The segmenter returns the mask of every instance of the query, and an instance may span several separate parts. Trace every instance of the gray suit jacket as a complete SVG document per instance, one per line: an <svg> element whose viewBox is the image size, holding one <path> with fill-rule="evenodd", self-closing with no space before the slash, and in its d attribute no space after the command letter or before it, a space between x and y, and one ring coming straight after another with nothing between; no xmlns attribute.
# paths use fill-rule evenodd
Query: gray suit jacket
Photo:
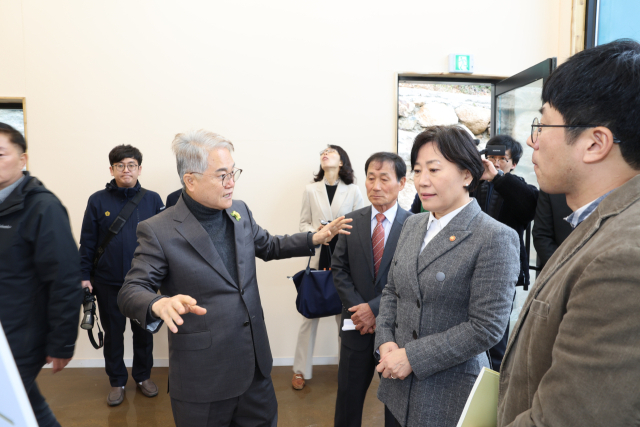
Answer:
<svg viewBox="0 0 640 427"><path fill-rule="evenodd" d="M530 291L510 338L501 369L497 426L636 426L640 417L640 399L638 393L640 381L640 216L640 176L636 176L607 196L586 220L578 225L551 257Z"/></svg>
<svg viewBox="0 0 640 427"><path fill-rule="evenodd" d="M233 219L239 283L235 283L225 267L207 233L180 198L175 206L139 224L137 232L138 242L131 269L119 294L118 303L121 311L146 329L149 305L157 297L154 287L159 287L163 296L186 294L196 299L198 304L207 309L206 315L186 314L177 334L169 332L169 376L171 396L181 401L206 403L235 397L247 390L253 379L257 360L258 368L265 377L269 377L272 366L272 359L257 282L255 257L266 261L297 256L308 256L312 253L307 244L307 232L286 236L273 236L256 224L245 202L235 200L226 213ZM235 211L241 215L239 222L230 214Z"/></svg>
<svg viewBox="0 0 640 427"><path fill-rule="evenodd" d="M346 215L347 218L354 218L353 227L350 235L340 235L332 259L331 267L334 283L343 305L341 326L345 319L350 319L353 314L346 309L367 302L376 317L378 313L382 290L386 284L389 269L404 222L412 214L399 206L387 240L377 276L374 281L373 254L371 231L371 205ZM373 338L373 334L361 335L359 331L344 331L340 330L342 344L354 350L364 350Z"/></svg>
<svg viewBox="0 0 640 427"><path fill-rule="evenodd" d="M383 291L377 323L375 349L387 342L395 342L401 348L405 348L413 373L403 380L382 378L378 393L379 399L386 404L402 426L455 426L474 382L481 369L490 365L485 352L500 341L507 326L519 271L519 240L516 232L483 213L474 198L470 203L451 220L420 253L420 248L426 234L429 214L414 215L406 220L390 270L388 283Z"/></svg>

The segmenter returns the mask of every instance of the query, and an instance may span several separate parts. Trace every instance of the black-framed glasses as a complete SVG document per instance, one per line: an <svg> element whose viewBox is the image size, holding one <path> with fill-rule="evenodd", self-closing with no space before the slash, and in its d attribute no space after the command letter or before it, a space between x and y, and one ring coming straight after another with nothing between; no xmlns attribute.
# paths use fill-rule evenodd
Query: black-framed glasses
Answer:
<svg viewBox="0 0 640 427"><path fill-rule="evenodd" d="M237 168L230 172L221 176L207 174L196 172L188 172L194 174L199 174L203 176L206 176L220 179L221 183L224 188L230 181L229 181L232 177L234 182L237 182L243 170Z"/></svg>
<svg viewBox="0 0 640 427"><path fill-rule="evenodd" d="M544 125L539 122L538 118L534 118L531 126L532 128L531 133L531 137L532 143L536 142L539 134L541 133L543 127L548 127L571 128L591 128L596 127L601 125ZM618 138L614 136L612 141L615 143L622 143Z"/></svg>
<svg viewBox="0 0 640 427"><path fill-rule="evenodd" d="M139 166L138 164L132 163L126 164L126 165L122 163L117 163L112 165L112 169L113 168L121 173L125 168L126 167L129 171L133 172L137 170Z"/></svg>
<svg viewBox="0 0 640 427"><path fill-rule="evenodd" d="M486 159L494 163L497 161L501 163L508 163L511 159L506 157L492 156L486 156Z"/></svg>

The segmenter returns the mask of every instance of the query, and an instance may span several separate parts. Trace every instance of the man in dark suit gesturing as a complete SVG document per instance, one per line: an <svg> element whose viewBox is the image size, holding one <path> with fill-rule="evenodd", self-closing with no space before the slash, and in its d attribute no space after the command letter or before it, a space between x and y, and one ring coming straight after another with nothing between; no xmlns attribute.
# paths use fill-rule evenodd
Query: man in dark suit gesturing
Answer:
<svg viewBox="0 0 640 427"><path fill-rule="evenodd" d="M242 171L236 168L232 156L233 144L219 135L201 130L177 135L173 142L178 171L184 187L181 197L173 208L139 224L137 232L139 245L117 301L121 311L152 333L157 332L164 321L169 328L169 381L173 414L177 426L275 426L277 422L277 402L270 375L272 360L256 277L255 257L267 260L313 255L315 246L326 243L337 233L347 233L349 219L339 218L317 233L300 233L289 236L273 236L256 224L250 211L244 202L231 199L235 185ZM158 287L162 295L155 295Z"/></svg>
<svg viewBox="0 0 640 427"><path fill-rule="evenodd" d="M353 233L339 238L332 260L332 271L335 285L343 304L342 323L343 327L352 320L356 330L341 330L341 343L335 421L336 427L361 425L363 406L367 390L371 382L377 361L374 357L374 341L375 321L378 311L382 291L387 282L387 275L405 219L411 214L400 207L397 202L398 194L404 187L406 180L406 166L402 158L392 153L380 152L372 155L365 164L367 197L373 205L354 211L345 217L355 219Z"/></svg>

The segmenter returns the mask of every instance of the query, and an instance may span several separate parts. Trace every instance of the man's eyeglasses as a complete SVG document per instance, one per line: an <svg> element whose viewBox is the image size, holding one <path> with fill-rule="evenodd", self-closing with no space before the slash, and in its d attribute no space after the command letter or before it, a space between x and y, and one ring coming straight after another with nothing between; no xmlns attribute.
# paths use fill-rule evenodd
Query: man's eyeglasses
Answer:
<svg viewBox="0 0 640 427"><path fill-rule="evenodd" d="M320 156L327 154L337 153L337 150L332 148L328 148L324 150L323 149L320 153Z"/></svg>
<svg viewBox="0 0 640 427"><path fill-rule="evenodd" d="M132 163L126 164L126 165L122 163L117 163L112 165L112 168L120 172L122 172L125 168L125 166L128 170L133 172L137 170L139 166L138 164Z"/></svg>
<svg viewBox="0 0 640 427"><path fill-rule="evenodd" d="M492 163L499 162L503 164L504 164L508 163L511 159L506 157L490 156L486 156L486 159L492 162Z"/></svg>
<svg viewBox="0 0 640 427"><path fill-rule="evenodd" d="M548 127L571 128L592 128L600 125L544 125L539 122L538 118L534 118L531 127L532 127L531 134L531 139L532 143L536 142L539 134L541 133L543 127ZM612 141L615 143L621 143L621 140L614 136Z"/></svg>
<svg viewBox="0 0 640 427"><path fill-rule="evenodd" d="M218 178L221 182L223 187L224 187L229 184L231 178L233 178L233 182L237 182L243 170L241 169L235 169L233 171L223 175L222 176L206 174L197 172L188 172L194 174L199 174L203 176L213 177L214 178Z"/></svg>

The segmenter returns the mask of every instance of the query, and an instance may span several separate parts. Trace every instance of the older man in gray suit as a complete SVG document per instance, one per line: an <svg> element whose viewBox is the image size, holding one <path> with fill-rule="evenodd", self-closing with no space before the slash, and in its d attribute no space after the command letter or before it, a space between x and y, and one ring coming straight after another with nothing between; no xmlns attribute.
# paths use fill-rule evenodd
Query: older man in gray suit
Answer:
<svg viewBox="0 0 640 427"><path fill-rule="evenodd" d="M351 228L342 216L317 233L301 233L288 236L273 236L256 224L245 202L232 200L233 189L242 170L236 168L232 156L233 144L219 135L204 131L176 135L173 146L184 191L175 206L152 218L139 224L137 233L139 245L117 302L122 312L151 332L157 332L164 321L169 328L170 390L174 418L177 426L275 426L277 422L277 404L271 378L272 358L257 284L255 256L265 261L313 254L315 246L327 242L338 233L349 233L343 228ZM161 290L162 296L155 295L157 287Z"/></svg>
<svg viewBox="0 0 640 427"><path fill-rule="evenodd" d="M341 343L335 418L335 427L360 426L362 421L363 404L377 364L373 351L375 322L379 307L382 290L386 284L389 269L404 222L411 214L399 206L397 201L399 192L403 189L406 181L406 164L402 158L393 153L379 152L369 157L365 164L367 197L373 205L351 212L345 217L355 219L353 233L339 238L332 260L332 271L335 285L343 305L342 324L350 320L355 324L355 330L344 330L340 331Z"/></svg>

